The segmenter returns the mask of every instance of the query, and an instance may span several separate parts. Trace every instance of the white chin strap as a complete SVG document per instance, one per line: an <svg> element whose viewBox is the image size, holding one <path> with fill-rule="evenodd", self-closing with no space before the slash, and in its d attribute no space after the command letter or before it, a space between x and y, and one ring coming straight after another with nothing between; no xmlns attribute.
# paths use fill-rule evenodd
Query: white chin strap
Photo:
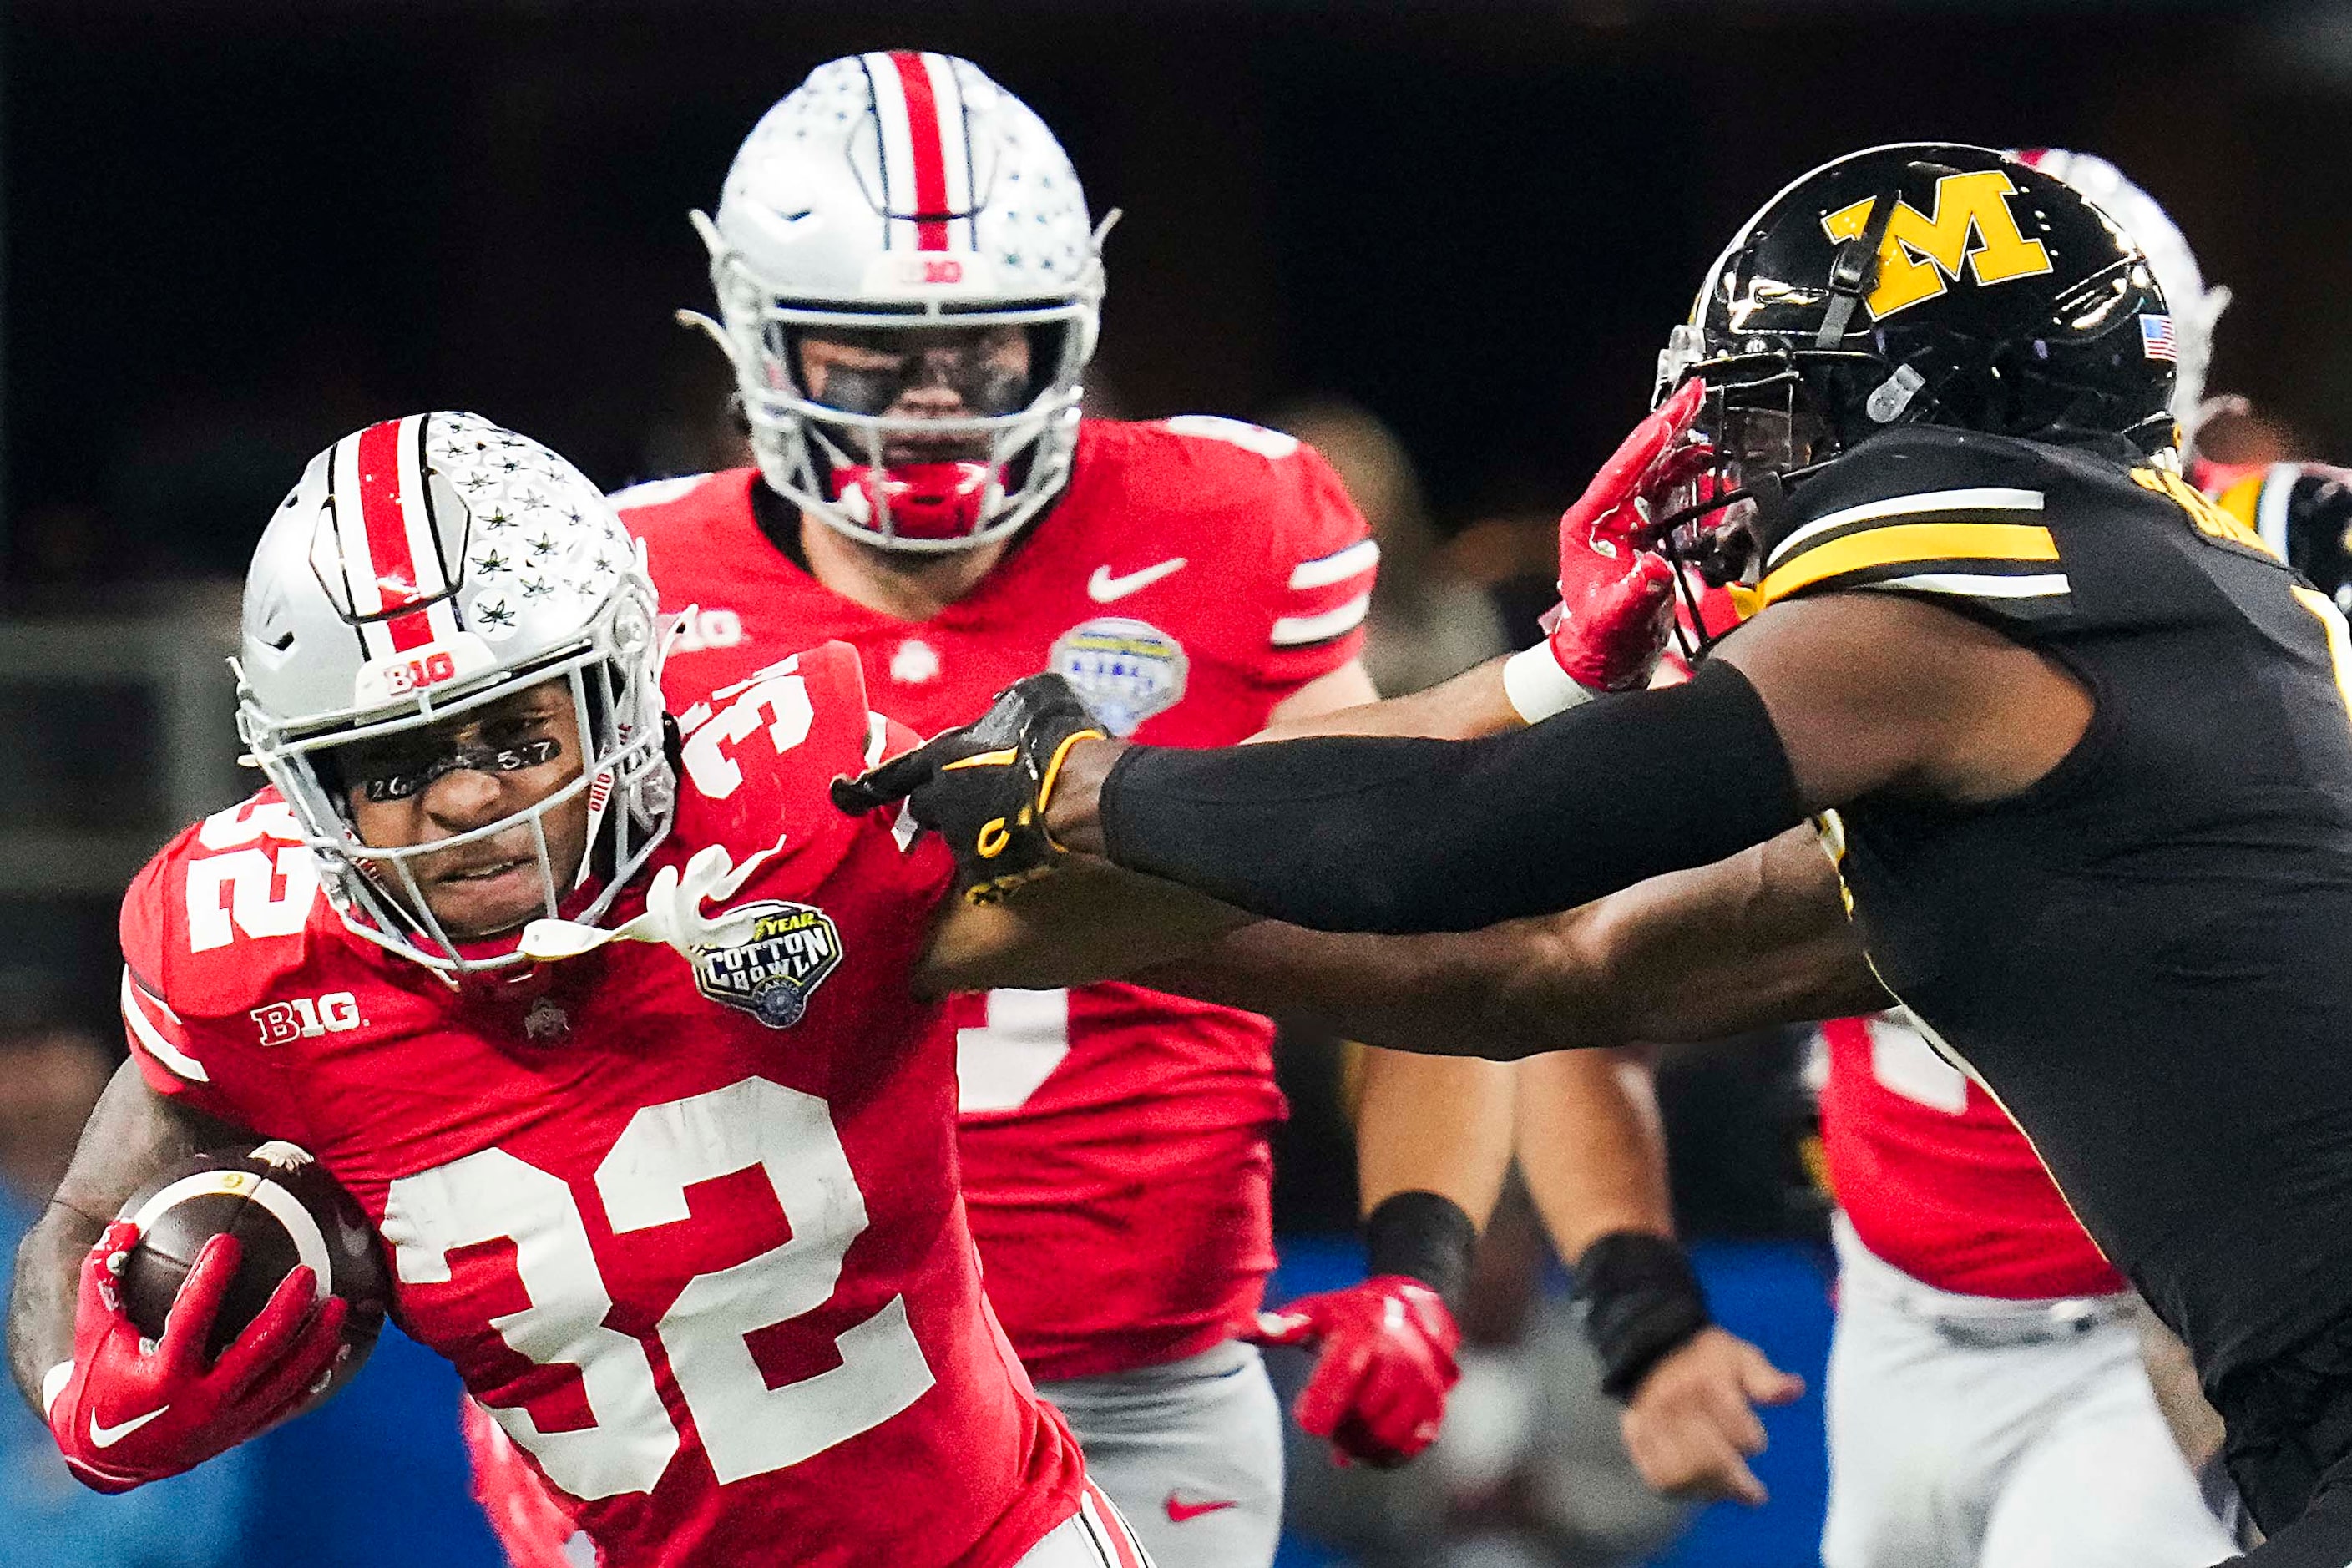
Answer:
<svg viewBox="0 0 2352 1568"><path fill-rule="evenodd" d="M732 899L757 868L784 849L785 838L751 857L738 868L724 846L710 845L695 853L682 868L664 867L654 874L647 889L644 912L612 929L551 918L533 921L524 928L519 950L531 961L555 962L586 953L617 940L663 943L689 957L709 948L739 945L751 940L759 916L753 913L728 913L712 920L702 912L704 903Z"/></svg>

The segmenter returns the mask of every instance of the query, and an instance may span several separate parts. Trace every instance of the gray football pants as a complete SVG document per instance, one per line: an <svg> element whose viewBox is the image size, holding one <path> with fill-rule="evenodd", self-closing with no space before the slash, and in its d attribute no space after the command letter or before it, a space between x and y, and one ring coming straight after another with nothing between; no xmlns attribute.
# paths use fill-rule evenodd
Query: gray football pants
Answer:
<svg viewBox="0 0 2352 1568"><path fill-rule="evenodd" d="M1160 1568L1266 1568L1276 1554L1283 1498L1282 1413L1256 1348L1229 1341L1197 1357L1099 1377L1039 1384L1038 1392L1062 1411L1080 1442L1092 1479L1115 1503Z"/></svg>

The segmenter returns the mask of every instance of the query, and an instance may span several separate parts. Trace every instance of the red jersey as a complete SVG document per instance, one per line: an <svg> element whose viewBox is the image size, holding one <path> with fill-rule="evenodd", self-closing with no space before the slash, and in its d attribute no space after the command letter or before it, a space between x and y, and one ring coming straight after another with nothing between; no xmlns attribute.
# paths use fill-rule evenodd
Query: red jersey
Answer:
<svg viewBox="0 0 2352 1568"><path fill-rule="evenodd" d="M1829 1069L1820 1105L1824 1154L1833 1194L1869 1251L1931 1287L1959 1293L2011 1300L2111 1294L2129 1288L2083 1230L2025 1137L1983 1089L1943 1058L1899 1011L1823 1024Z"/></svg>
<svg viewBox="0 0 2352 1568"><path fill-rule="evenodd" d="M1356 656L1378 555L1362 520L1321 458L1289 436L1205 416L1144 425L1090 420L1082 426L1068 489L970 594L920 624L893 618L828 590L762 532L751 499L760 476L749 468L639 487L614 499L624 520L646 543L665 611L697 607L664 674L673 711L790 647L837 637L859 648L875 707L926 735L973 717L1003 686L1047 668L1067 675L1112 729L1158 745L1227 745L1260 730L1281 700ZM1272 1026L1261 1017L1112 983L1068 991L1003 991L955 999L965 1195L995 1307L1031 1372L1048 1380L1093 1375L1195 1354L1219 1343L1257 1302L1271 1263L1269 1127L1286 1113L1271 1069Z"/></svg>
<svg viewBox="0 0 2352 1568"><path fill-rule="evenodd" d="M1003 1568L1075 1511L1083 1474L1074 1442L1034 1394L988 1311L956 1187L952 1037L906 984L952 869L939 844L832 810L824 785L880 754L887 727L869 711L855 655L835 646L807 652L714 703L718 716L687 735L676 827L613 918L642 911L650 878L699 855L736 873L706 912L743 916L687 955L666 945L620 942L508 981L449 986L425 969L351 935L323 897L286 806L268 791L178 836L141 875L124 900L124 1006L135 1059L152 1088L207 1114L309 1148L367 1209L394 1262L396 1321L443 1356L562 1497L609 1568L791 1563Z"/></svg>

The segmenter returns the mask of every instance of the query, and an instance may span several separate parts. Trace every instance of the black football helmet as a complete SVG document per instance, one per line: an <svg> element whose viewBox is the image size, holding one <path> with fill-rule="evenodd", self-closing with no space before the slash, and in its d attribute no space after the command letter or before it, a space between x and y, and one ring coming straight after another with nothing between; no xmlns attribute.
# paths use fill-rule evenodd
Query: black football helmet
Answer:
<svg viewBox="0 0 2352 1568"><path fill-rule="evenodd" d="M1772 534L1785 489L1821 470L1868 437L1895 425L1926 423L2053 442L2118 437L2149 455L2177 443L2171 406L2176 353L2171 318L2148 261L2120 226L2074 188L1998 151L1959 144L1919 142L1868 149L1824 164L1788 185L1743 226L1707 274L1689 317L1660 356L1657 399L1695 375L1710 389L1696 429L1712 453L1686 473L1661 510L1662 549L1718 585L1741 583Z"/></svg>

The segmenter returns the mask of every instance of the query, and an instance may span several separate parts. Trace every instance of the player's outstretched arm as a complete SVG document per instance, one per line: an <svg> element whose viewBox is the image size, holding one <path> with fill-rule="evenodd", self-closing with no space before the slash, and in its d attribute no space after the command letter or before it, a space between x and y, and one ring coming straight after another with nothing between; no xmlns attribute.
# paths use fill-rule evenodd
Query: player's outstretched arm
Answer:
<svg viewBox="0 0 2352 1568"><path fill-rule="evenodd" d="M1780 1371L1754 1346L1711 1322L1703 1291L1674 1237L1663 1133L1645 1052L1628 1050L1556 1053L1522 1062L1516 1144L1517 1160L1531 1196L1561 1256L1574 1268L1588 1329L1602 1363L1603 1387L1624 1405L1621 1422L1628 1450L1643 1479L1663 1495L1702 1500L1731 1499L1759 1506L1768 1497L1746 1460L1764 1448L1765 1435L1753 1405L1787 1403L1802 1394L1802 1381Z"/></svg>
<svg viewBox="0 0 2352 1568"><path fill-rule="evenodd" d="M2055 662L1944 608L1886 595L1850 593L1780 603L1733 636L1686 686L1598 699L1517 733L1464 742L1385 738L1318 739L1213 751L1179 751L1084 739L1065 752L1045 823L1055 843L1186 884L1264 915L1327 930L1400 932L1466 930L1580 904L1655 875L1713 862L1795 826L1810 813L1882 790L1963 804L2000 799L2029 787L2068 752L2089 723L2090 695Z"/></svg>
<svg viewBox="0 0 2352 1568"><path fill-rule="evenodd" d="M1378 699L1335 710L1293 715L1277 710L1274 721L1245 743L1334 735L1389 735L1464 740L1524 728L1526 721L1512 706L1505 687L1505 669L1511 657L1498 657L1420 692L1382 700Z"/></svg>
<svg viewBox="0 0 2352 1568"><path fill-rule="evenodd" d="M78 1279L86 1256L119 1207L148 1179L203 1151L236 1141L237 1130L152 1092L131 1062L119 1068L86 1124L70 1164L51 1202L17 1247L6 1340L11 1372L21 1394L37 1413L43 1409L42 1381L48 1370L72 1358Z"/></svg>
<svg viewBox="0 0 2352 1568"><path fill-rule="evenodd" d="M912 983L918 995L937 996L958 991L1055 988L1126 976L1149 964L1178 958L1255 921L1256 918L1177 884L1122 870L1097 859L1071 857L1065 870L1045 882L1021 885L988 902L951 896L944 902Z"/></svg>
<svg viewBox="0 0 2352 1568"><path fill-rule="evenodd" d="M1193 955L1137 972L1132 977L1154 988L1261 1012L1276 1012L1369 1044L1412 1051L1512 1058L1577 1047L1704 1041L1770 1025L1843 1016L1888 1005L1843 910L1834 870L1808 826L1710 866L1654 879L1563 914L1511 921L1478 932L1399 937L1341 936L1267 921L1238 930Z"/></svg>

